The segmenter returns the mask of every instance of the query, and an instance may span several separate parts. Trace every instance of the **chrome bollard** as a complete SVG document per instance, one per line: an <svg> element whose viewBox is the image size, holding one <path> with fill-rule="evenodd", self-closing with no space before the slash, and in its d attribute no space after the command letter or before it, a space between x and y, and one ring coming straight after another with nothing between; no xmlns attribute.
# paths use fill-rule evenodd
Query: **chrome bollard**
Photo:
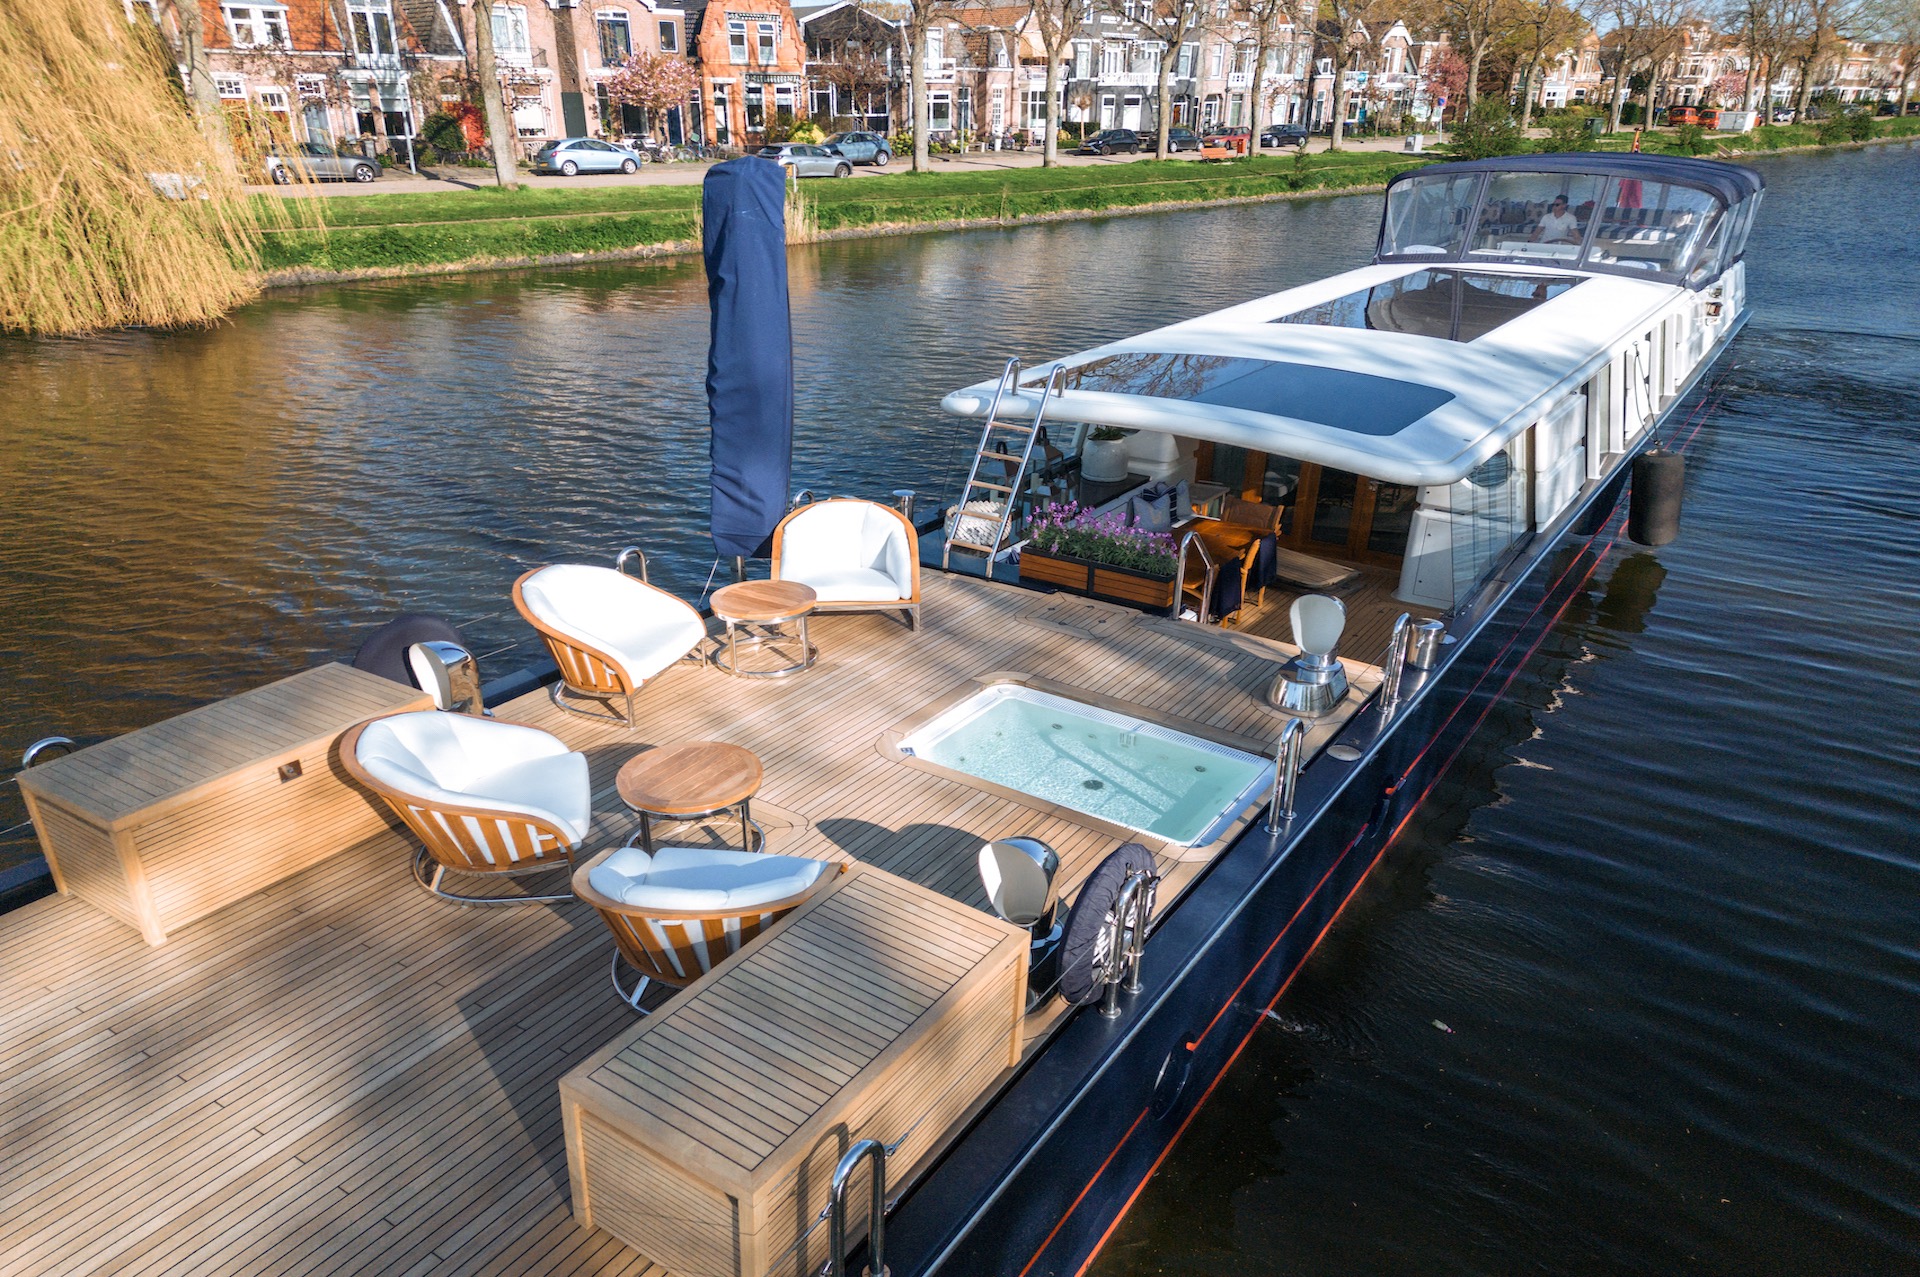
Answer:
<svg viewBox="0 0 1920 1277"><path fill-rule="evenodd" d="M636 546L630 546L621 550L616 557L614 567L616 571L627 574L627 566L630 561L638 560L640 567L640 579L645 583L650 584L648 576L648 561L646 555Z"/></svg>
<svg viewBox="0 0 1920 1277"><path fill-rule="evenodd" d="M1279 833L1284 824L1293 818L1298 774L1301 767L1308 729L1304 719L1292 718L1282 729L1276 750L1276 772L1265 829L1270 835Z"/></svg>
<svg viewBox="0 0 1920 1277"><path fill-rule="evenodd" d="M913 521L917 492L912 489L897 489L892 492L895 506L911 525Z"/></svg>
<svg viewBox="0 0 1920 1277"><path fill-rule="evenodd" d="M1384 714L1390 715L1397 709L1406 662L1409 655L1412 636L1412 619L1409 613L1402 613L1395 622L1386 658L1381 687L1381 703Z"/></svg>
<svg viewBox="0 0 1920 1277"><path fill-rule="evenodd" d="M437 708L449 712L486 716L477 661L467 650L456 644L442 640L413 644L408 650L409 664L419 685L432 697Z"/></svg>

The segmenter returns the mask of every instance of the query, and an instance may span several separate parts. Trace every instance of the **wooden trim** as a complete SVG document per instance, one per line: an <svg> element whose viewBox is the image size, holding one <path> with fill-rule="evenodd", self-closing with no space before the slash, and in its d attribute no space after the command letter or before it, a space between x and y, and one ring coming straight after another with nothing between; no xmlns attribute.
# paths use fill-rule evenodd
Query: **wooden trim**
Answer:
<svg viewBox="0 0 1920 1277"><path fill-rule="evenodd" d="M62 895L71 894L60 868L49 837L45 831L38 805L40 801L28 785L19 785L29 820L33 826L51 874L56 892ZM52 802L49 806L61 806Z"/></svg>
<svg viewBox="0 0 1920 1277"><path fill-rule="evenodd" d="M905 529L911 569L912 588L909 595L899 600L855 601L816 601L814 612L850 612L889 611L904 608L918 609L922 602L921 567L918 545L918 535L911 522L896 508L860 498L841 498L813 502L790 511L776 527L772 536L771 551L771 578L780 580L780 573L784 531L788 523L800 515L821 505L845 502L855 502L884 511L898 521Z"/></svg>
<svg viewBox="0 0 1920 1277"><path fill-rule="evenodd" d="M340 763L353 780L384 799L437 862L454 871L469 873L520 873L543 862L554 863L568 858L567 854L576 844L570 834L540 817L473 805L440 805L428 807L412 795L392 787L373 776L357 761L357 743L366 726L396 715L384 715L353 726L340 738ZM503 835L519 854L503 863L495 863L480 854L479 844L466 837L462 816L506 824ZM429 824L420 813L427 812L449 818L444 825Z"/></svg>

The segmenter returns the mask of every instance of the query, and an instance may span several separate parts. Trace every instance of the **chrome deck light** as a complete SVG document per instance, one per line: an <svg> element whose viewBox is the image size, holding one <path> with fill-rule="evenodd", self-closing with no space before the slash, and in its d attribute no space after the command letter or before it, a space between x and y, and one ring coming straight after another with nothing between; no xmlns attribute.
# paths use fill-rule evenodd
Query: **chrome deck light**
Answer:
<svg viewBox="0 0 1920 1277"><path fill-rule="evenodd" d="M431 695L437 708L444 711L486 716L477 661L466 649L457 644L444 641L431 641L413 644L408 650L408 660L418 685Z"/></svg>
<svg viewBox="0 0 1920 1277"><path fill-rule="evenodd" d="M1061 863L1058 854L1045 843L1030 837L1015 837L984 844L978 856L979 871L991 907L999 918L1028 930L1031 938L1027 990L1027 1008L1030 1012L1046 1001L1059 985L1061 948L1066 923L1061 917L1055 880Z"/></svg>
<svg viewBox="0 0 1920 1277"><path fill-rule="evenodd" d="M1294 600L1290 613L1294 643L1302 652L1284 665L1269 690L1269 702L1287 712L1312 717L1328 714L1345 699L1349 681L1335 652L1346 624L1345 607L1337 598L1309 593Z"/></svg>

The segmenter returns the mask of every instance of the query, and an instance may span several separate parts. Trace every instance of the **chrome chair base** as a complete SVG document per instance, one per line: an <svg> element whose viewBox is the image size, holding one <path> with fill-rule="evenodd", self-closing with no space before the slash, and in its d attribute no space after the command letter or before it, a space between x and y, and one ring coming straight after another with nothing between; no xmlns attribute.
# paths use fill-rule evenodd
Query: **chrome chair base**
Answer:
<svg viewBox="0 0 1920 1277"><path fill-rule="evenodd" d="M557 894L492 897L463 895L445 890L442 884L449 869L433 859L427 849L422 847L415 854L412 867L415 880L422 888L438 898L458 905L474 907L495 906L512 906L563 902L576 899L570 888ZM518 870L503 871L504 875L515 877L543 872L564 871L571 872L571 862L542 864ZM428 873L429 864L433 872Z"/></svg>
<svg viewBox="0 0 1920 1277"><path fill-rule="evenodd" d="M622 969L633 970L616 949L613 955L610 970L610 978L617 996L639 1015L646 1016L652 1013L641 1005L641 999L653 981L650 977L635 971L637 981L630 990L623 986L621 977Z"/></svg>
<svg viewBox="0 0 1920 1277"><path fill-rule="evenodd" d="M604 724L623 726L630 731L635 727L634 697L631 693L624 696L625 712L624 719L614 707L614 701L619 698L612 694L602 696L574 691L563 681L556 681L549 686L549 697L554 706L564 712ZM600 706L600 712L585 708L579 702L589 701Z"/></svg>

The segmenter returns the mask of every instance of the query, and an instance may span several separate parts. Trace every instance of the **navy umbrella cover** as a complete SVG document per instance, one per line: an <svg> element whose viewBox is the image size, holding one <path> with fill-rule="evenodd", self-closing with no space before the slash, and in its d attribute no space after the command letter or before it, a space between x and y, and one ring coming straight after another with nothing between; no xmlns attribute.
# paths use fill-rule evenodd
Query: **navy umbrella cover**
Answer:
<svg viewBox="0 0 1920 1277"><path fill-rule="evenodd" d="M703 191L704 250L711 314L707 386L711 428L711 536L722 557L765 556L772 533L786 510L790 486L794 397L784 209L787 174L780 164L757 157L745 157L716 165L705 177Z"/></svg>

